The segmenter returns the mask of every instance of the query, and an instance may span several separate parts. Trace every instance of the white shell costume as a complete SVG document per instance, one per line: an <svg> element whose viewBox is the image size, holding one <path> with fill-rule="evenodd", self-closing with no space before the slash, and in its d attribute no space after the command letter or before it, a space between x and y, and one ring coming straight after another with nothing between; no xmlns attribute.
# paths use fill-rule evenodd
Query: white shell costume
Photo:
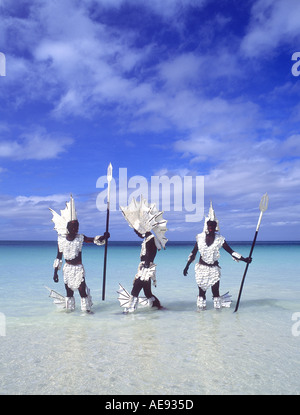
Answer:
<svg viewBox="0 0 300 415"><path fill-rule="evenodd" d="M144 261L140 261L138 268L136 276L135 274L135 279L139 278L143 281L148 281L150 278L153 282L155 286L156 284L156 264L152 262L150 262L150 264L148 268L144 268ZM144 256L146 253L146 243L155 237L153 236L155 235L151 235L149 236L143 240L141 247L140 257Z"/></svg>
<svg viewBox="0 0 300 415"><path fill-rule="evenodd" d="M219 265L212 265L219 259L220 255L219 249L223 246L225 239L222 235L215 235L215 239L212 245L207 246L206 241L206 234L207 233L203 232L197 235L196 239L201 258L204 262L211 266L204 265L200 263L195 263L195 277L197 285L205 291L210 287L220 280L221 273Z"/></svg>
<svg viewBox="0 0 300 415"><path fill-rule="evenodd" d="M127 207L119 206L124 216L130 227L134 229L142 235L144 235L148 232L152 233L143 240L140 256L142 259L146 254L146 244L152 239L154 239L155 245L158 250L164 249L168 239L165 237L167 220L163 219L163 212L158 210L154 203L150 204L141 195L139 203L134 197ZM120 306L125 308L125 312L134 312L138 304L144 303L151 307L153 302L153 298L140 300L140 298L131 296L128 298L128 292L120 285L119 295ZM145 268L145 262L141 261L139 264L135 279L139 279L142 281L148 281L151 279L155 287L156 285L156 263L150 262L149 267ZM124 293L126 294L124 298Z"/></svg>
<svg viewBox="0 0 300 415"><path fill-rule="evenodd" d="M157 210L155 203L148 204L146 200L142 195L138 203L135 198L132 198L130 204L126 207L119 206L124 216L130 227L142 234L146 234L148 232L152 232L155 237L155 243L158 250L162 248L165 249L165 246L168 240L165 236L167 220L163 219L163 212Z"/></svg>
<svg viewBox="0 0 300 415"><path fill-rule="evenodd" d="M74 199L71 194L70 201L66 203L66 208L60 211L60 215L50 208L49 208L53 215L52 220L55 224L54 228L58 234L58 251L63 254L65 260L70 261L76 258L82 250L84 239L84 235L78 233L74 239L75 240L68 241L66 237L68 233L67 226L68 222L75 220L77 220L77 216ZM79 288L81 284L85 279L85 271L82 264L72 265L73 264L64 263L63 272L64 283L73 291ZM81 309L84 311L90 311L92 304L92 299L89 288L86 285L86 291L87 297L81 297ZM66 309L74 310L75 306L75 301L74 297L65 297L65 301ZM57 258L54 261L53 267L56 268L61 269L62 261ZM94 241L97 244L101 244L96 240L97 236Z"/></svg>
<svg viewBox="0 0 300 415"><path fill-rule="evenodd" d="M219 265L214 265L218 260L220 256L220 249L223 245L225 241L224 237L216 234L214 241L209 247L206 243L206 236L208 233L207 221L215 221L217 225L216 226L216 231L219 231L219 221L217 220L211 201L208 216L205 218L203 232L196 236L196 240L199 252L203 263L204 261L206 265L199 263L195 263L195 277L197 285L205 291L219 281L221 274Z"/></svg>
<svg viewBox="0 0 300 415"><path fill-rule="evenodd" d="M220 280L221 274L220 268L218 262L220 255L220 248L225 244L225 239L222 235L216 234L213 243L208 246L206 242L206 235L209 233L207 224L209 220L216 222L216 231L220 231L219 226L219 222L216 217L212 204L211 202L210 204L209 212L207 217L205 217L203 232L197 235L196 238L197 247L200 254L200 262L195 264L195 279L197 284L202 290L206 292L208 288L213 286ZM214 308L230 307L231 302L230 295L227 293L220 297L214 297ZM197 296L197 306L199 310L206 309L206 301L203 297ZM194 248L188 259L188 263L192 263L195 258L196 253ZM236 252L232 252L232 258L237 262L242 256Z"/></svg>
<svg viewBox="0 0 300 415"><path fill-rule="evenodd" d="M155 244L158 250L165 249L165 246L168 240L165 236L167 220L163 219L163 212L158 210L155 204L148 204L147 200L141 196L139 202L133 197L128 207L119 206L126 220L130 226L141 234L145 234L148 232L153 232L153 234L144 239L141 248L141 257L145 255L146 251L146 244L150 239L154 238ZM144 267L144 263L140 261L135 279L139 278L143 281L147 281L151 278L155 286L156 283L156 264L150 263L149 269Z"/></svg>
<svg viewBox="0 0 300 415"><path fill-rule="evenodd" d="M75 239L71 241L67 240L65 236L59 235L58 238L58 246L59 252L63 253L65 260L69 261L76 258L82 250L83 243L84 239L84 235L78 234ZM84 268L82 264L74 265L69 264L65 262L63 270L64 283L73 291L79 288L85 277L85 272Z"/></svg>

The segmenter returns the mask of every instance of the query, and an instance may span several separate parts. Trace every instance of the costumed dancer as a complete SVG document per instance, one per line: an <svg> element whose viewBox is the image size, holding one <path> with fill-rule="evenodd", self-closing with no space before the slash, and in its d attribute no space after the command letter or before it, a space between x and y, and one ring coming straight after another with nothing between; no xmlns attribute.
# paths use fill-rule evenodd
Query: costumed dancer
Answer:
<svg viewBox="0 0 300 415"><path fill-rule="evenodd" d="M241 255L233 250L227 243L222 235L215 233L219 231L219 223L215 215L213 207L211 202L208 215L205 219L203 232L196 236L196 243L190 255L189 256L187 264L182 273L186 276L190 265L195 259L198 250L200 254L200 260L195 266L195 277L199 290L199 294L197 298L197 306L198 310L202 310L206 308L206 292L209 287L211 287L213 298L214 308L218 309L222 307L230 307L231 302L230 297L227 293L220 297L219 289L221 273L218 260L220 256L220 248L223 247L232 257L236 261L243 261L247 263L251 262L252 258L245 258Z"/></svg>
<svg viewBox="0 0 300 415"><path fill-rule="evenodd" d="M85 270L82 263L82 250L83 242L90 243L94 243L97 245L104 245L106 238L110 237L109 233L102 236L88 237L82 234L78 234L79 226L74 200L71 194L70 201L66 203L66 208L62 210L60 215L53 210L49 208L53 215L52 221L55 223L54 229L58 232L58 249L57 256L53 265L54 271L54 275L53 279L56 284L59 280L58 273L62 266L62 258L64 255L65 263L63 269L63 275L66 292L65 303L65 309L72 311L75 309L74 291L78 289L81 299L81 311L91 312L92 300L90 291L85 282Z"/></svg>
<svg viewBox="0 0 300 415"><path fill-rule="evenodd" d="M130 295L120 284L119 297L120 304L124 309L124 313L127 314L135 311L138 305L145 305L149 307L155 307L162 308L159 299L151 292L151 281L156 288L156 265L154 261L157 251L165 247L167 240L165 233L167 230L166 225L167 221L162 218L163 212L158 211L155 204L148 205L147 201L141 196L139 203L133 198L128 207L120 207L123 214L129 225L139 237L143 239L141 247L140 260L139 266L133 282L133 287ZM139 298L139 293L143 289L146 298Z"/></svg>

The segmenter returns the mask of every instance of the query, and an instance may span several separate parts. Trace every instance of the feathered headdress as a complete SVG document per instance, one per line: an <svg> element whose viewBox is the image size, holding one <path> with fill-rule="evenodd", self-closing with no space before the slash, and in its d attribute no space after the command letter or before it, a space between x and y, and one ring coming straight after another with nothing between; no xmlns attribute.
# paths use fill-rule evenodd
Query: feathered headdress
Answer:
<svg viewBox="0 0 300 415"><path fill-rule="evenodd" d="M128 206L124 207L120 206L122 212L130 227L131 227L143 235L147 232L153 232L155 239L156 246L160 250L161 248L165 249L165 246L168 240L165 236L167 220L163 219L163 212L157 210L155 203L149 205L146 200L141 195L139 203L134 197Z"/></svg>
<svg viewBox="0 0 300 415"><path fill-rule="evenodd" d="M52 212L53 218L52 216L52 220L54 223L54 228L57 232L59 234L64 235L68 233L67 226L68 222L72 221L77 220L77 213L75 207L75 203L73 198L71 194L70 197L70 202L66 202L66 207L65 209L60 211L60 215L52 209L50 208L48 209Z"/></svg>
<svg viewBox="0 0 300 415"><path fill-rule="evenodd" d="M216 217L214 209L213 210L212 202L210 202L210 206L208 214L205 218L203 232L208 233L207 224L208 221L215 221L217 225L216 226L216 231L220 231L219 226L219 222L217 218Z"/></svg>

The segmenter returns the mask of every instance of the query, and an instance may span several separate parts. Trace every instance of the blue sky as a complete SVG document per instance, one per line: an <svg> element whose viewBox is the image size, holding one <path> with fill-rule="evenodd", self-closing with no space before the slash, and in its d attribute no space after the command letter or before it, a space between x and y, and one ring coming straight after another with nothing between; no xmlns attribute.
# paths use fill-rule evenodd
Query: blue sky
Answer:
<svg viewBox="0 0 300 415"><path fill-rule="evenodd" d="M292 54L300 50L300 2L296 0L185 0L81 0L55 0L51 1L25 0L1 0L0 50L6 56L6 76L0 77L0 211L1 239L55 240L49 207L58 210L63 208L71 192L75 198L81 232L91 236L104 232L106 213L98 210L96 204L98 193L104 190L96 187L97 179L105 174L110 161L113 165L118 192L119 168L127 168L128 178L139 175L150 181L152 176L204 176L204 207L206 213L212 199L222 234L229 240L252 240L259 213L258 207L261 196L267 191L271 201L263 219L259 240L299 240L300 208L300 132L300 77L292 75ZM168 221L169 240L192 240L203 227L203 222L185 222L185 213L171 210L163 214ZM136 239L120 213L117 209L111 215L112 240Z"/></svg>

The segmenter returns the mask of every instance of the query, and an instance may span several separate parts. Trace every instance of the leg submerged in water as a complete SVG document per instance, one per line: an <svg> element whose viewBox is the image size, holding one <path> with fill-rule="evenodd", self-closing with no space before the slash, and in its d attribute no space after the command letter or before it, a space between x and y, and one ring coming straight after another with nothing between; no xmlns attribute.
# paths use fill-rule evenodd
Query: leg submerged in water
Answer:
<svg viewBox="0 0 300 415"><path fill-rule="evenodd" d="M131 295L130 305L129 303L128 312L131 313L132 313L137 309L138 305L138 297L132 296Z"/></svg>
<svg viewBox="0 0 300 415"><path fill-rule="evenodd" d="M229 292L226 293L221 296L220 297L219 288L220 282L218 281L213 287L212 285L212 290L214 306L215 309L225 308L229 308L231 304L231 295L229 295Z"/></svg>
<svg viewBox="0 0 300 415"><path fill-rule="evenodd" d="M220 309L222 307L221 302L221 298L219 293L219 289L220 281L218 281L211 287L213 298L214 308L216 309Z"/></svg>
<svg viewBox="0 0 300 415"><path fill-rule="evenodd" d="M75 309L75 300L73 296L69 297L65 297L65 307L67 311L74 311Z"/></svg>
<svg viewBox="0 0 300 415"><path fill-rule="evenodd" d="M206 291L204 291L201 287L197 287L199 288L199 294L197 298L197 310L200 311L205 310L206 308Z"/></svg>
<svg viewBox="0 0 300 415"><path fill-rule="evenodd" d="M158 307L156 308L161 309L163 308L158 298L154 295L153 294L151 290L151 280L149 280L143 282L143 287L145 295L148 300L148 306L151 307Z"/></svg>
<svg viewBox="0 0 300 415"><path fill-rule="evenodd" d="M204 297L198 296L197 299L197 310L200 311L205 310L206 308L206 299L202 298Z"/></svg>
<svg viewBox="0 0 300 415"><path fill-rule="evenodd" d="M139 280L141 279L136 279L134 282L130 297L129 304L127 305L129 306L124 309L124 314L132 313L137 310L138 304L138 300L139 294L143 286L141 281Z"/></svg>
<svg viewBox="0 0 300 415"><path fill-rule="evenodd" d="M81 299L81 311L88 312L86 313L91 313L91 308L93 304L92 301L92 297L91 297L89 288L86 285L85 281L83 281L79 287L78 289Z"/></svg>
<svg viewBox="0 0 300 415"><path fill-rule="evenodd" d="M65 303L65 307L67 311L74 311L75 309L75 301L74 294L73 290L71 290L65 283L66 292Z"/></svg>
<svg viewBox="0 0 300 415"><path fill-rule="evenodd" d="M157 297L152 294L153 295L149 298L148 299L148 306L151 307L157 307L159 309L164 309L164 308L161 304Z"/></svg>

